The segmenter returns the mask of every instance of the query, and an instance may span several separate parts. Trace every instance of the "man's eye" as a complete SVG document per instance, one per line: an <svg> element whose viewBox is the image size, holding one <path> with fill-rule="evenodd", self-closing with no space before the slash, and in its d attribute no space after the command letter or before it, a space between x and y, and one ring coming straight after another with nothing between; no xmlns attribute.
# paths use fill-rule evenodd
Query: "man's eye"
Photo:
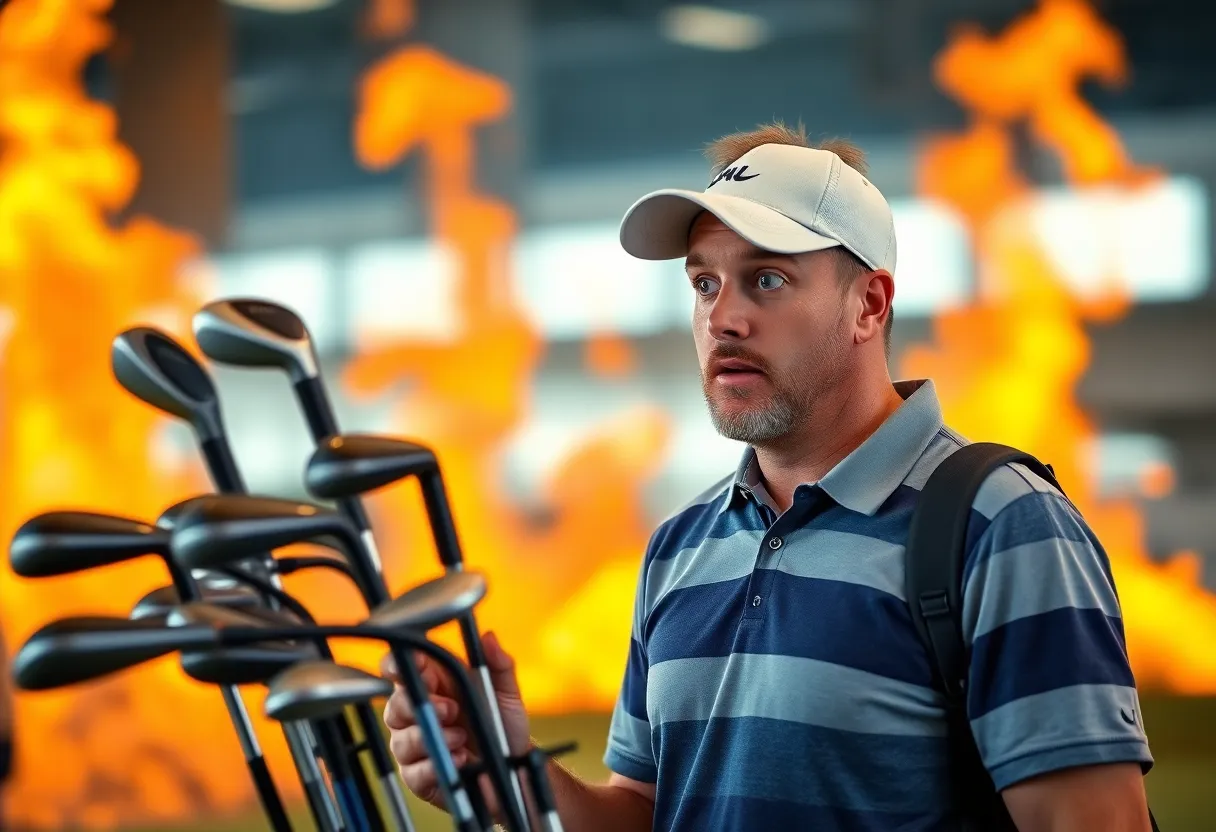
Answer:
<svg viewBox="0 0 1216 832"><path fill-rule="evenodd" d="M703 295L711 293L714 289L716 285L714 281L708 278L702 277L694 280L693 283L694 287L698 293Z"/></svg>
<svg viewBox="0 0 1216 832"><path fill-rule="evenodd" d="M757 284L761 290L773 290L779 288L786 282L783 277L775 273L763 273L758 277Z"/></svg>

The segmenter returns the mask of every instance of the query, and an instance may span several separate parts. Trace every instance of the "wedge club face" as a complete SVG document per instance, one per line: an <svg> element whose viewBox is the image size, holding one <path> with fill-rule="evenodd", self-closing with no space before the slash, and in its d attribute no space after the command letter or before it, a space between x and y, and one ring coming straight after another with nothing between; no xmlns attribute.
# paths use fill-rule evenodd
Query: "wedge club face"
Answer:
<svg viewBox="0 0 1216 832"><path fill-rule="evenodd" d="M310 720L337 715L346 707L391 695L394 688L391 682L358 669L322 660L313 660L299 663L285 670L270 681L264 707L266 715L278 721Z"/></svg>
<svg viewBox="0 0 1216 832"><path fill-rule="evenodd" d="M205 495L192 499L177 515L171 537L171 549L174 559L183 567L193 569L213 568L242 560L284 546L328 535L344 541L358 540L354 531L341 515L320 505L247 495Z"/></svg>
<svg viewBox="0 0 1216 832"><path fill-rule="evenodd" d="M254 298L232 298L209 302L195 314L192 322L196 341L204 354L216 361L232 365L252 367L275 367L287 370L294 382L316 377L318 373L317 359L308 330L299 316L289 308L266 300Z"/></svg>
<svg viewBox="0 0 1216 832"><path fill-rule="evenodd" d="M17 686L28 691L54 689L99 678L169 654L181 649L210 647L218 645L218 634L214 629L203 626L169 628L153 620L140 621L100 616L80 616L53 621L34 633L20 648L13 660L13 677Z"/></svg>
<svg viewBox="0 0 1216 832"><path fill-rule="evenodd" d="M182 652L181 666L186 675L202 683L221 685L239 685L266 684L280 673L302 661L314 660L319 654L312 644L291 644L283 642L267 642L256 644L207 650Z"/></svg>
<svg viewBox="0 0 1216 832"><path fill-rule="evenodd" d="M465 570L446 574L412 589L374 610L364 623L371 626L390 628L401 628L424 632L466 615L485 597L487 587L484 576L476 571Z"/></svg>
<svg viewBox="0 0 1216 832"><path fill-rule="evenodd" d="M119 334L111 344L111 370L119 384L141 401L190 423L204 440L215 439L223 434L218 395L209 374L190 353L169 335L154 327L135 327Z"/></svg>
<svg viewBox="0 0 1216 832"><path fill-rule="evenodd" d="M147 618L166 617L183 602L176 588L172 586L165 586L152 590L137 601L129 615L130 620L138 620ZM234 607L239 609L256 608L262 603L262 599L256 591L246 586L240 585L220 587L213 587L203 584L200 588L203 601L222 606Z"/></svg>
<svg viewBox="0 0 1216 832"><path fill-rule="evenodd" d="M163 554L168 552L169 535L165 531L140 521L124 517L83 511L55 511L36 515L25 522L15 534L10 546L10 563L15 574L32 578L62 575L127 561L148 554Z"/></svg>
<svg viewBox="0 0 1216 832"><path fill-rule="evenodd" d="M329 437L319 444L307 463L305 471L305 483L309 492L319 499L339 499L369 492L408 477L437 470L437 459L432 449L423 445L396 438L366 434L350 434Z"/></svg>

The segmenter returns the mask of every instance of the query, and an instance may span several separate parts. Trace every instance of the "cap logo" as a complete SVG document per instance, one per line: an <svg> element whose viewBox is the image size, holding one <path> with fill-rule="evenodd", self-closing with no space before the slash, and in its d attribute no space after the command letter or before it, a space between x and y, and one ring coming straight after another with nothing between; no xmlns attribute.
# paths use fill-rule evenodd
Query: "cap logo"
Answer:
<svg viewBox="0 0 1216 832"><path fill-rule="evenodd" d="M711 188L723 180L739 182L755 178L760 174L743 175L748 168L748 164L739 167L733 166L727 168L717 175L709 184L706 189Z"/></svg>

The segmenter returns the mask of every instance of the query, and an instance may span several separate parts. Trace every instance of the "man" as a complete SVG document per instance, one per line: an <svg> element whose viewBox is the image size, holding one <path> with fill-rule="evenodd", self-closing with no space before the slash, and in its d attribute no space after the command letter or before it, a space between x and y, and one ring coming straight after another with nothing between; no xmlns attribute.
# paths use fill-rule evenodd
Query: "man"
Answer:
<svg viewBox="0 0 1216 832"><path fill-rule="evenodd" d="M893 218L886 199L865 176L864 156L853 146L835 141L813 149L804 133L777 124L723 138L710 147L713 177L705 192L659 191L635 203L621 225L621 244L634 256L651 259L683 258L694 300L693 333L711 419L721 434L749 445L737 471L660 525L649 543L638 582L631 649L607 744L608 784L589 785L552 763L553 787L566 830L930 830L959 828L949 792L943 704L903 597L903 546L918 492L935 466L966 442L946 427L930 380L892 383L887 365L896 255ZM1108 561L1097 539L1063 496L1023 466L1006 465L989 477L974 501L964 588L964 637L970 652L968 717L985 765L1020 830L1148 830L1142 774L1151 764ZM384 714L405 781L416 794L435 802L435 779L403 696L396 693ZM492 635L486 646L513 750L529 747L528 724L509 655ZM422 663L459 764L470 754L450 682Z"/></svg>

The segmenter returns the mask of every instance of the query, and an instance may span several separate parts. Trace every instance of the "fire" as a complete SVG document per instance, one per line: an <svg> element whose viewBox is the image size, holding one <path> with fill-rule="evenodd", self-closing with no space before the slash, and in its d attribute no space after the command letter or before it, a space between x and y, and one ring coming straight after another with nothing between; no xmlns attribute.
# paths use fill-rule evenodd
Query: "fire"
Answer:
<svg viewBox="0 0 1216 832"><path fill-rule="evenodd" d="M477 192L472 150L475 127L503 117L510 107L510 92L500 80L459 65L427 47L407 47L383 59L364 79L355 136L360 162L372 167L388 166L415 148L424 154L427 203L437 243L455 255L462 322L458 337L442 345L404 342L364 350L346 369L343 380L351 393L371 397L406 380L412 383L394 411L399 432L421 438L436 449L445 474L467 561L490 576L491 590L479 613L482 626L496 630L516 656L526 697L535 710L605 708L616 695L626 652L637 562L649 535L640 486L659 471L667 432L666 418L651 410L629 412L606 422L558 465L540 498L545 518L530 517L516 499L495 485L495 466L512 434L528 419L528 384L543 353L542 339L512 299L508 258L515 233L515 215L509 206ZM386 569L396 589L433 574L438 567L416 486L402 486L374 498L375 525L386 555ZM590 359L605 373L627 369L631 357L626 346L604 337Z"/></svg>
<svg viewBox="0 0 1216 832"><path fill-rule="evenodd" d="M4 396L0 537L7 542L26 517L51 508L77 507L152 519L169 503L208 488L197 465L151 467L153 444L165 419L121 389L109 374L109 344L119 330L152 321L189 342L189 317L201 300L178 285L184 268L198 253L194 240L141 217L117 228L107 216L129 202L138 179L138 162L117 140L114 113L86 97L80 80L85 59L105 46L112 35L103 20L110 0L13 0L0 13L0 302L5 320L4 362L0 367ZM99 684L16 698L17 759L9 807L13 822L31 827L112 827L120 821L167 819L234 808L249 801L249 781L230 773L241 752L232 732L214 729L226 720L219 694L187 679L173 662L163 661ZM89 613L125 614L142 593L169 580L157 563L142 561L80 576L28 582L0 569L0 613L9 650L54 616ZM267 754L283 760L282 743L266 736Z"/></svg>
<svg viewBox="0 0 1216 832"><path fill-rule="evenodd" d="M1054 465L1064 488L1107 548L1122 602L1129 652L1139 685L1189 694L1216 692L1216 656L1207 645L1216 631L1216 600L1199 585L1199 564L1194 553L1180 554L1165 565L1152 562L1143 548L1143 517L1132 502L1100 500L1082 454L1097 430L1077 403L1075 388L1089 361L1089 344L1082 326L1085 321L1119 315L1127 301L1117 290L1095 301L1083 301L1067 291L1037 242L1029 220L1030 191L1013 164L1011 125L1025 120L1036 138L1060 157L1067 182L1075 187L1142 187L1154 178L1129 160L1114 130L1086 105L1076 90L1085 76L1114 83L1127 74L1119 37L1080 0L1046 0L995 39L969 30L950 43L935 65L939 83L970 110L974 122L965 133L932 141L922 156L918 173L921 192L951 204L967 219L980 264L978 301L974 306L939 316L935 322L936 346L910 350L903 366L905 376L930 376L936 379L947 419L965 435L1008 443L1028 450ZM1145 478L1158 493L1170 483L1168 472L1152 471Z"/></svg>

